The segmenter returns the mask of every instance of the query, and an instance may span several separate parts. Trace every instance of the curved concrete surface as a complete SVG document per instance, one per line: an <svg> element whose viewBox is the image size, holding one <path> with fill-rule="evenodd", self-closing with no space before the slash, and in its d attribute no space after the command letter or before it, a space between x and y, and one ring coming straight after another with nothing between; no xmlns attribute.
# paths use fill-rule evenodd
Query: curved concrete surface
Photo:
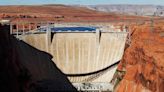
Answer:
<svg viewBox="0 0 164 92"><path fill-rule="evenodd" d="M22 40L37 48L41 50L46 51L52 55L54 63L57 65L60 70L66 74L76 74L87 73L97 71L109 66L121 60L123 53L126 40L127 32L102 32L101 34L93 33L85 33L79 32L81 33L74 33L66 32L64 33L52 33L52 36L50 37L49 38L47 34L34 34L22 36ZM111 79L113 74L117 67L115 67L111 70L107 71L99 76L91 80L87 78L91 77L93 76L77 77L69 77L70 81L73 82L110 82ZM51 38L53 39L48 39Z"/></svg>

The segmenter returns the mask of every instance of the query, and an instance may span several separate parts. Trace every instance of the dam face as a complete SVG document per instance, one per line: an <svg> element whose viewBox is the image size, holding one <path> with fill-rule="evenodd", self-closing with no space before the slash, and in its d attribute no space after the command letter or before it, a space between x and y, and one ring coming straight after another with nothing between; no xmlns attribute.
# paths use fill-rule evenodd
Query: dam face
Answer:
<svg viewBox="0 0 164 92"><path fill-rule="evenodd" d="M126 33L101 33L101 37L95 33L56 33L52 41L51 47L51 53L54 57L54 60L57 65L64 73L69 74L83 74L93 72L104 69L105 68L111 65L120 60L121 60L123 54L125 42L126 40ZM112 71L110 71L101 75L101 77L99 76L93 79L90 79L88 78L92 76L82 77L69 77L70 81L73 82L110 82L110 76L112 76L113 75L109 73Z"/></svg>
<svg viewBox="0 0 164 92"><path fill-rule="evenodd" d="M118 63L116 62L120 61L123 55L126 39L128 33L124 31L120 32L114 31L105 31L97 29L94 30L96 31L87 31L83 32L75 31L76 32L68 31L61 31L57 32L57 31L53 32L52 30L48 29L44 32L37 32L34 34L28 34L20 35L19 38L20 39L34 47L38 49L49 53L53 56L53 60L54 62L61 71L67 75L68 75L68 79L73 83L109 83L111 80L117 67L117 64L116 66L112 66L112 65ZM113 67L109 68L107 68L111 66Z"/></svg>

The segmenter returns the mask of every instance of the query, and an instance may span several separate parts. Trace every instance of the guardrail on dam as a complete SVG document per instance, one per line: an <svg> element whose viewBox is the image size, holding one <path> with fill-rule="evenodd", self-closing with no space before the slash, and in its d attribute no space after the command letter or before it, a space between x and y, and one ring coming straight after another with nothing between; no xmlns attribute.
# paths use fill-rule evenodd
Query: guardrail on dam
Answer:
<svg viewBox="0 0 164 92"><path fill-rule="evenodd" d="M58 67L63 72L67 75L69 80L76 85L80 85L75 83L108 83L110 82L117 67L117 62L120 61L123 55L126 40L128 33L129 32L123 31L120 32L116 31L104 31L102 27L101 29L96 28L93 30L87 30L81 31L77 30L73 31L62 31L62 29L54 31L49 27L48 26L43 29L31 34L27 33L28 34L19 35L18 38L22 40L36 48L40 50L45 51L49 53L53 56L53 60L54 62ZM107 67L112 66L112 68L107 69L109 68Z"/></svg>

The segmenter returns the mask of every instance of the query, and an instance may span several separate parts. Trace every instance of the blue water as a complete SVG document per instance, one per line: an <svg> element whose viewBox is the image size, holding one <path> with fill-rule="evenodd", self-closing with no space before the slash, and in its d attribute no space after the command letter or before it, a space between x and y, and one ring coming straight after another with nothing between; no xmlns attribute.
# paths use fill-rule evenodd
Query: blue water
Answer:
<svg viewBox="0 0 164 92"><path fill-rule="evenodd" d="M52 30L50 31L55 32L69 32L67 31L72 32L76 32L74 31L79 32L87 32L85 31L89 32L93 32L97 30L96 29L95 27L55 27L50 29ZM40 29L40 31L46 31L46 29Z"/></svg>

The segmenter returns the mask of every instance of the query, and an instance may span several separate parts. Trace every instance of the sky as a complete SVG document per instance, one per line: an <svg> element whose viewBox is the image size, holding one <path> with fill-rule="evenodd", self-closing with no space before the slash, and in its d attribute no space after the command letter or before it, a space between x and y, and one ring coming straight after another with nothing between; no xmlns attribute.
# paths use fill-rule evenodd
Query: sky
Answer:
<svg viewBox="0 0 164 92"><path fill-rule="evenodd" d="M0 0L0 5L29 5L44 4L61 4L72 5L76 4L77 5L91 5L106 4L145 4L160 5L164 5L164 0Z"/></svg>

